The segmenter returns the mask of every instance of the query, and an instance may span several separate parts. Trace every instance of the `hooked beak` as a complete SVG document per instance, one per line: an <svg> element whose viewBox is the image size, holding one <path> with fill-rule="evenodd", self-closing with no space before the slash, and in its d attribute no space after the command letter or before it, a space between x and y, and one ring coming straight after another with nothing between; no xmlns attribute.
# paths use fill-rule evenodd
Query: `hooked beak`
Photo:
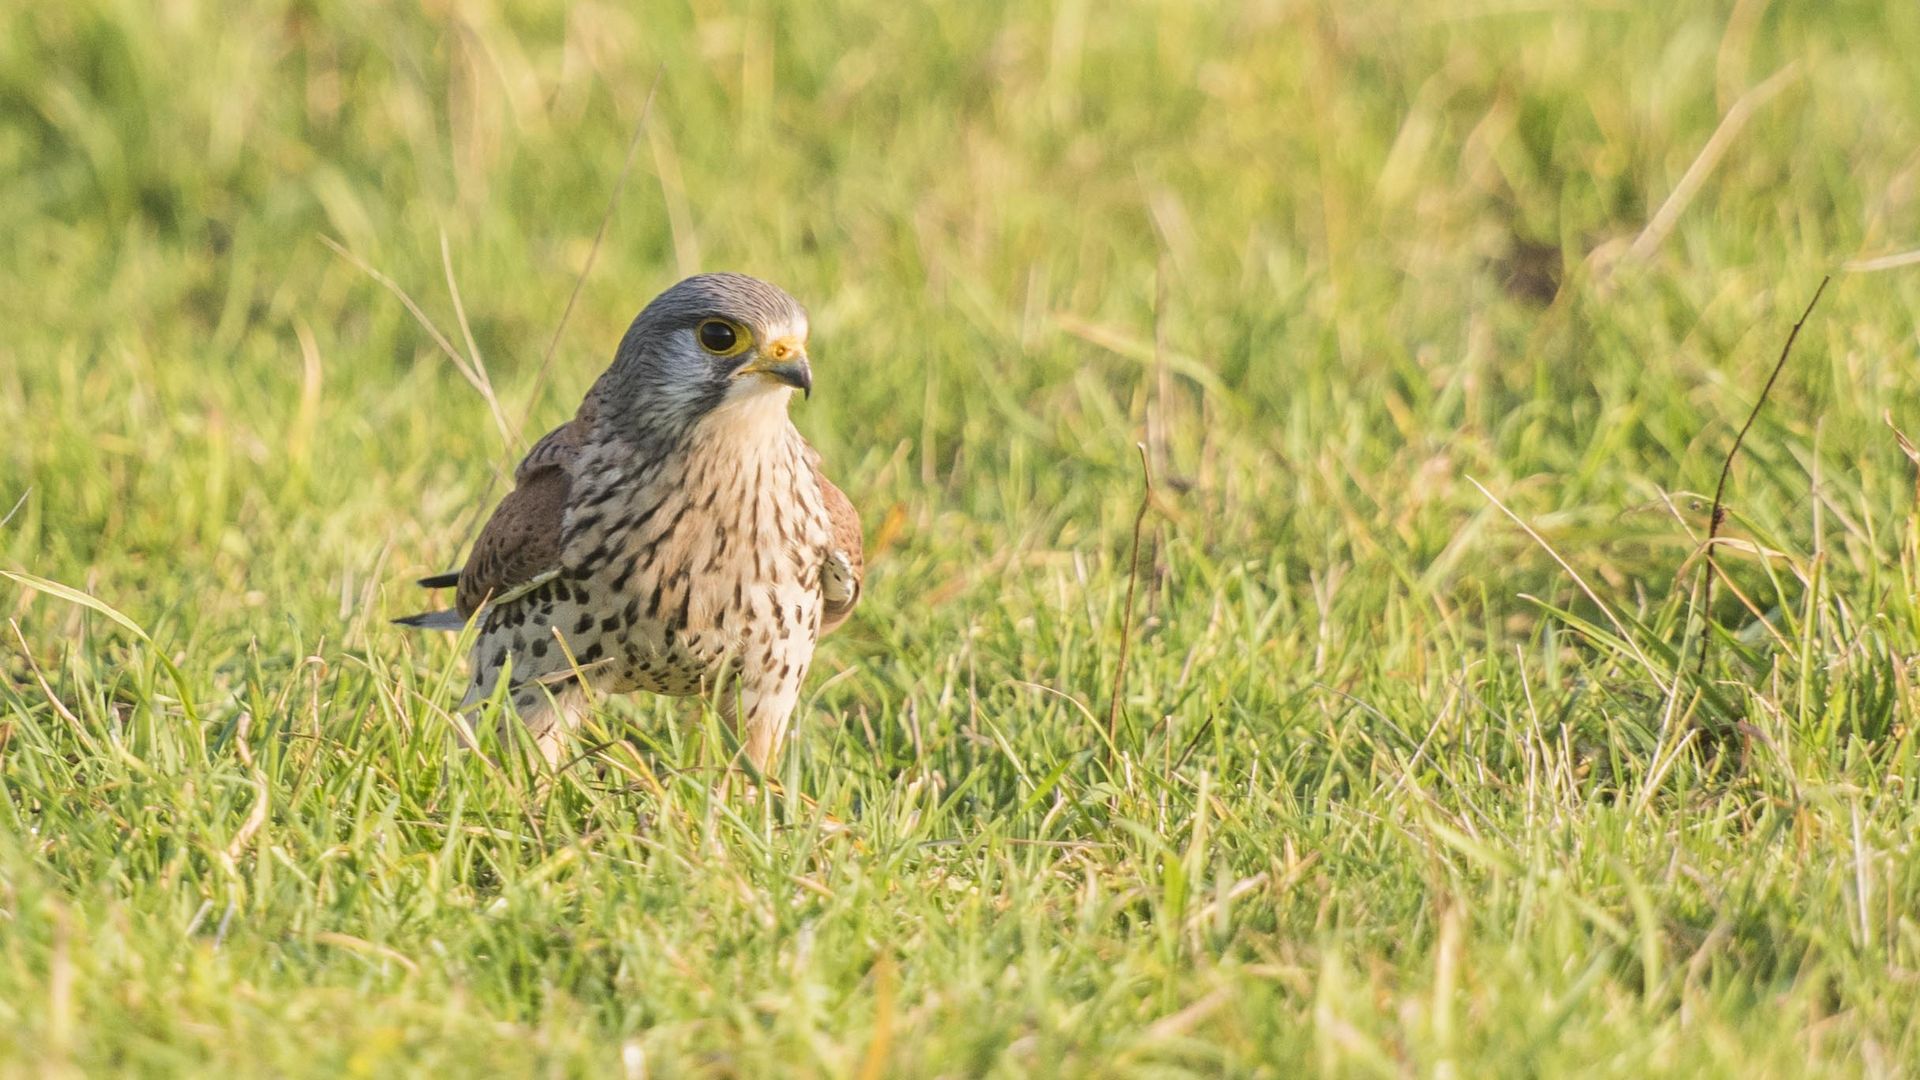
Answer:
<svg viewBox="0 0 1920 1080"><path fill-rule="evenodd" d="M738 376L758 375L799 390L809 399L812 385L812 377L808 358L802 345L794 339L782 339L771 343L761 350L757 356L737 371Z"/></svg>

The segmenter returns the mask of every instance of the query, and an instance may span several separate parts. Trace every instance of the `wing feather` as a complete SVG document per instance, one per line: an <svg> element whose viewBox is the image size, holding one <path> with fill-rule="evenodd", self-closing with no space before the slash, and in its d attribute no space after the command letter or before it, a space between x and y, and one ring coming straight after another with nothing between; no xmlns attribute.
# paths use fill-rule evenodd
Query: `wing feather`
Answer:
<svg viewBox="0 0 1920 1080"><path fill-rule="evenodd" d="M516 488L503 499L484 526L458 579L456 610L469 618L483 603L507 601L552 578L560 569L565 518L571 493L572 467L577 458L584 433L578 419L553 430L536 443L515 471Z"/></svg>

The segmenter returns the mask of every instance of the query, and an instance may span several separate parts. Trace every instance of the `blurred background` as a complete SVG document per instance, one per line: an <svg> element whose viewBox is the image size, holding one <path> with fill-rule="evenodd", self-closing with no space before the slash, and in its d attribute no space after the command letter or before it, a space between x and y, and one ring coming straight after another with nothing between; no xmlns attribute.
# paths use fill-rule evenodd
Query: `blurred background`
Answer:
<svg viewBox="0 0 1920 1080"><path fill-rule="evenodd" d="M1870 0L775 2L18 0L0 7L0 565L0 587L0 1031L0 1063L274 1071L623 1071L676 1060L698 1074L1066 1072L1245 1073L1296 1060L1339 1074L1788 1073L1883 1069L1918 1058L1915 803L1920 567L1908 435L1920 415L1920 3ZM728 269L767 277L812 308L816 392L793 415L865 515L872 573L859 616L824 645L777 807L716 808L708 781L717 751L663 702L612 703L630 735L541 801L445 748L457 651L386 625L420 605L412 578L454 566L524 447L569 415L641 305L688 272ZM1733 468L1713 656L1698 667L1706 500L1793 322L1825 275L1835 275ZM1154 482L1131 597L1143 443ZM1725 759L1682 751L1704 731L1741 747Z"/></svg>
<svg viewBox="0 0 1920 1080"><path fill-rule="evenodd" d="M271 589L275 613L322 621L380 577L451 565L495 474L573 407L642 303L686 272L734 268L777 280L814 309L823 387L798 418L875 517L905 507L903 540L934 525L974 555L1126 525L1151 400L1156 458L1170 479L1197 481L1206 528L1258 558L1282 535L1323 566L1378 541L1428 565L1485 502L1458 478L1468 472L1538 510L1609 514L1709 482L1793 309L1837 263L1920 247L1918 11L1908 4L1180 4L662 4L77 3L12 10L0 46L1 339L0 502L29 497L0 540L6 558L61 578L97 574L190 622L184 600ZM1845 281L1767 423L1823 432L1822 453L1846 472L1860 454L1897 461L1878 416L1912 401L1916 273ZM328 240L404 289L464 355L452 286L502 407L504 426L401 303ZM545 379L535 376L585 266L656 72L661 86L624 191ZM1718 131L1723 140L1671 220L1655 221ZM1748 450L1793 472L1773 439ZM1347 537L1354 514L1391 536Z"/></svg>

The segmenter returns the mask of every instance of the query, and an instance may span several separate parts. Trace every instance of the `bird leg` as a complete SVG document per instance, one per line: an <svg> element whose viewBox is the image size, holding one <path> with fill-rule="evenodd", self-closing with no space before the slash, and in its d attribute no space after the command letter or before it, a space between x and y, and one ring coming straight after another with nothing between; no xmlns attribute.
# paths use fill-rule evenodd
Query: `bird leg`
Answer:
<svg viewBox="0 0 1920 1080"><path fill-rule="evenodd" d="M795 679L791 684L783 685L770 692L762 687L744 682L719 695L722 716L741 741L746 759L754 771L765 777L774 769L796 704L798 683Z"/></svg>
<svg viewBox="0 0 1920 1080"><path fill-rule="evenodd" d="M569 678L562 682L547 685L537 681L515 684L508 694L513 707L512 714L502 716L501 740L504 744L513 734L503 726L517 722L523 724L532 736L536 747L550 769L557 768L565 759L572 736L584 722L588 706L587 699L577 680Z"/></svg>

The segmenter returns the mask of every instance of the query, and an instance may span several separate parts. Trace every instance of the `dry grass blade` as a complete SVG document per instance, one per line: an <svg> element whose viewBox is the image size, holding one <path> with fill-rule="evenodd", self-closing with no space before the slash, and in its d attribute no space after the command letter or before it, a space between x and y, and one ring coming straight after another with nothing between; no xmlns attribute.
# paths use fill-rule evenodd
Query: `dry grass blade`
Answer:
<svg viewBox="0 0 1920 1080"><path fill-rule="evenodd" d="M1844 264L1842 269L1850 273L1870 273L1902 268L1909 266L1920 265L1920 249L1865 259L1852 260Z"/></svg>
<svg viewBox="0 0 1920 1080"><path fill-rule="evenodd" d="M417 962L395 949L348 934L334 931L322 931L314 935L314 942L340 948L368 958L391 961L411 975L419 975L420 968Z"/></svg>
<svg viewBox="0 0 1920 1080"><path fill-rule="evenodd" d="M1703 620L1701 649L1696 662L1696 674L1704 673L1711 642L1711 603L1718 570L1715 549L1719 529L1725 517L1724 496L1733 466L1745 439L1765 404L1778 378L1786 365L1798 336L1831 281L1831 275L1826 275L1822 280L1797 321L1793 325L1780 354L1754 405L1737 434L1723 462L1712 501L1705 547L1704 582L1701 606Z"/></svg>
<svg viewBox="0 0 1920 1080"><path fill-rule="evenodd" d="M1798 77L1800 69L1797 61L1787 65L1740 97L1728 110L1715 130L1675 187L1631 245L1629 255L1643 261L1657 251L1720 161L1756 111Z"/></svg>
<svg viewBox="0 0 1920 1080"><path fill-rule="evenodd" d="M24 505L34 490L29 486L20 496L4 517L0 517L0 529L11 523L13 518Z"/></svg>
<svg viewBox="0 0 1920 1080"><path fill-rule="evenodd" d="M1889 410L1883 414L1883 421L1892 432L1901 451L1916 468L1914 478L1914 499L1916 507L1920 507L1920 448L1895 423Z"/></svg>
<svg viewBox="0 0 1920 1080"><path fill-rule="evenodd" d="M479 382L482 394L509 445L514 445L518 439L518 429L509 430L492 385L490 377L467 318L462 297L453 268L448 240L443 229L439 237L444 272L455 314L466 345L470 365Z"/></svg>
<svg viewBox="0 0 1920 1080"><path fill-rule="evenodd" d="M512 440L507 421L489 382L458 350L411 296L400 285L339 242L323 234L320 239L333 251L390 292L398 299L454 365L456 369L487 402L503 441L510 445Z"/></svg>
<svg viewBox="0 0 1920 1080"><path fill-rule="evenodd" d="M508 446L519 446L519 433L525 432L536 408L566 326L593 267L629 177L641 138L645 131L657 92L664 75L663 63L657 70L630 139L621 170L617 176L585 262L576 280L529 389L526 402ZM486 508L492 504L495 487L501 478L497 473L483 488L459 534L471 535Z"/></svg>
<svg viewBox="0 0 1920 1080"><path fill-rule="evenodd" d="M894 1023L894 986L896 979L895 963L890 956L883 956L873 967L875 1006L874 1030L865 1051L858 1074L861 1080L877 1080L887 1074L887 1064L891 1055Z"/></svg>
<svg viewBox="0 0 1920 1080"><path fill-rule="evenodd" d="M608 202L589 250L587 258L576 280L533 380L519 426L521 430L525 429L539 400L541 391L567 324L592 269L628 180L665 70L664 63L658 68L629 141L621 169L610 192Z"/></svg>
<svg viewBox="0 0 1920 1080"><path fill-rule="evenodd" d="M85 591L35 575L19 571L0 570L0 576L11 580L20 585L99 613L125 629L142 642L150 644L152 640L147 631L129 617L105 602Z"/></svg>
<svg viewBox="0 0 1920 1080"><path fill-rule="evenodd" d="M1659 677L1659 669L1640 647L1635 637L1616 613L1566 559L1531 526L1475 479L1468 476L1468 481L1486 498L1543 550L1568 574L1575 584L1602 613L1623 645L1630 651L1663 696L1670 696L1673 688Z"/></svg>

